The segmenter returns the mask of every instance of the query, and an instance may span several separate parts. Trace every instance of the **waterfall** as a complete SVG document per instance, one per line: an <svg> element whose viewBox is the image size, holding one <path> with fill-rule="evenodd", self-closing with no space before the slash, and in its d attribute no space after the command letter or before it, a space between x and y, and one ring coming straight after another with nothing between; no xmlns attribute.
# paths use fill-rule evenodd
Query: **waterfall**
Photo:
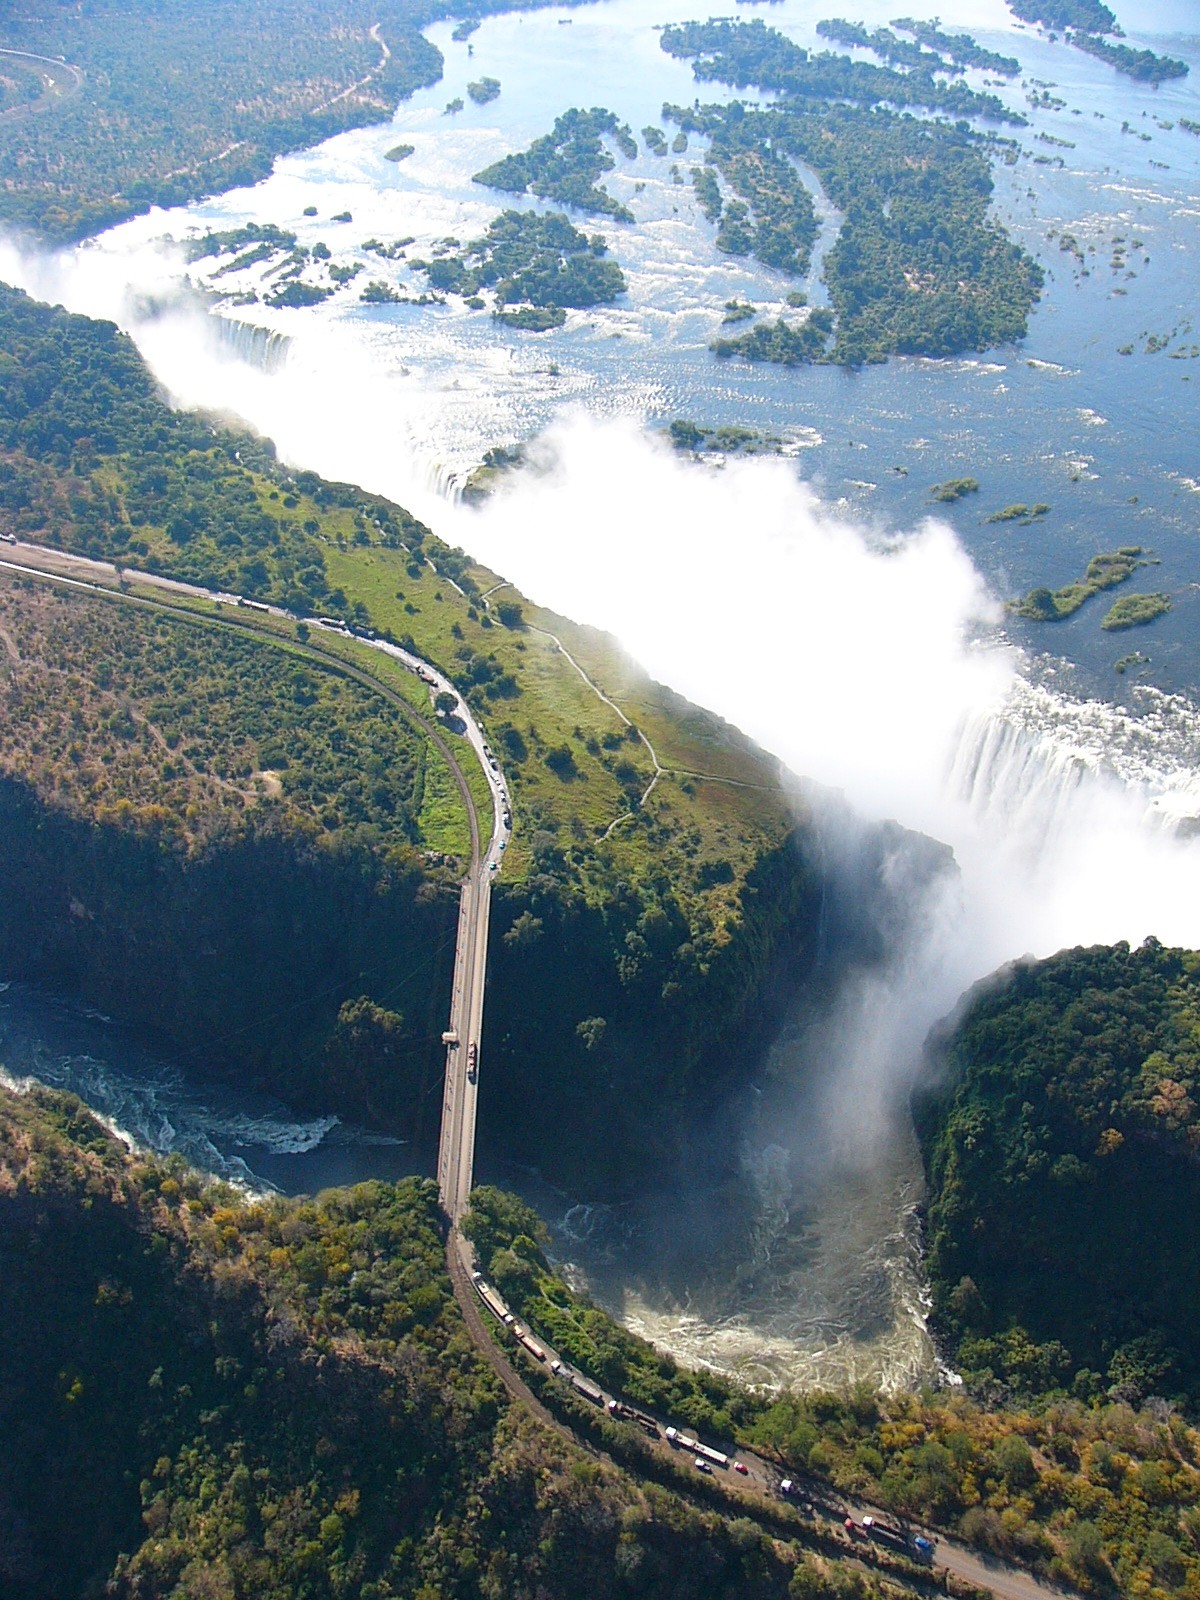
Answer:
<svg viewBox="0 0 1200 1600"><path fill-rule="evenodd" d="M218 315L215 320L218 346L243 362L269 374L277 373L287 361L291 346L291 337L278 331L241 320Z"/></svg>
<svg viewBox="0 0 1200 1600"><path fill-rule="evenodd" d="M1019 681L1008 702L1001 709L977 712L965 721L948 765L947 792L966 805L987 832L1021 833L1033 844L1036 856L1048 855L1100 805L1121 803L1129 818L1155 831L1194 832L1200 815L1200 713L1190 701L1144 686L1137 691L1133 707L1071 697L1034 679Z"/></svg>

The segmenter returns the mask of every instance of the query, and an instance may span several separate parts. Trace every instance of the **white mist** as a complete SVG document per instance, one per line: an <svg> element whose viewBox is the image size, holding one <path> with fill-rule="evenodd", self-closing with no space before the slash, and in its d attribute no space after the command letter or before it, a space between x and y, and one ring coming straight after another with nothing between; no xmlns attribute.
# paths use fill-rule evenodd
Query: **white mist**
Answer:
<svg viewBox="0 0 1200 1600"><path fill-rule="evenodd" d="M1167 943L1200 944L1200 849L1162 826L1165 812L1197 810L1195 766L1200 730L1194 708L1165 700L1139 725L1105 705L1080 704L1027 680L1020 656L996 639L1000 610L951 530L933 520L899 540L832 516L783 460L732 461L721 469L684 462L633 426L572 414L551 430L540 471L520 474L479 512L437 496L420 393L380 371L330 323L311 323L283 372L267 375L221 352L207 318L187 308L148 317L144 305L171 272L156 246L129 253L93 248L47 262L0 250L0 275L85 313L112 317L132 331L163 384L178 402L238 413L274 439L284 459L392 496L542 603L612 632L655 677L740 726L799 775L843 792L864 819L895 820L952 846L960 876L912 896L910 914L887 969L848 985L822 1035L784 1045L778 1071L803 1079L773 1146L750 1149L747 1164L775 1184L781 1244L792 1202L778 1184L788 1168L817 1217L810 1256L780 1283L790 1303L681 1320L658 1305L633 1305L633 1320L690 1356L769 1376L914 1376L929 1355L919 1336L915 1283L889 1256L899 1340L831 1337L837 1304L863 1292L846 1270L847 1242L912 1202L912 1150L905 1142L904 1106L927 1032L968 985L1008 959L1077 943L1158 937ZM839 1351L824 1367L812 1357L822 1343Z"/></svg>

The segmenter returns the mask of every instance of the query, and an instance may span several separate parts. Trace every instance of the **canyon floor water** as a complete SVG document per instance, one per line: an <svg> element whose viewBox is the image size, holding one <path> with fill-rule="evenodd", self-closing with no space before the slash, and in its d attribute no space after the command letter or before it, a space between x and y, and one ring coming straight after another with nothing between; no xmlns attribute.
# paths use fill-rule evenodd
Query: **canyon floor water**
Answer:
<svg viewBox="0 0 1200 1600"><path fill-rule="evenodd" d="M996 164L996 216L1045 266L1046 286L1023 343L955 361L896 360L858 372L717 362L708 349L730 298L774 312L795 283L757 264L720 255L686 176L698 153L655 157L639 137L664 104L725 97L661 51L655 25L706 14L686 0L604 2L486 19L465 43L430 29L447 60L444 80L402 105L390 125L346 134L280 162L264 183L176 211L153 213L55 259L0 245L0 276L129 328L173 397L241 415L275 439L285 459L391 495L541 602L609 630L657 677L737 723L798 773L842 792L865 819L894 820L951 844L960 870L952 885L918 886L889 930L889 959L784 1033L765 1062L751 1062L733 1126L736 1177L695 1181L618 1209L548 1192L535 1175L486 1170L537 1199L561 1259L629 1324L683 1355L762 1382L920 1381L937 1370L924 1328L917 1220L921 1176L905 1108L926 1033L968 985L1010 958L1104 938L1200 943L1200 651L1200 306L1200 139L1179 121L1200 121L1200 36L1186 0L1147 0L1126 23L1131 41L1188 59L1192 75L1154 90L1013 22L1002 0L953 0L940 19L1021 60L1022 75L996 92L1030 117L1015 165ZM571 314L562 330L522 336L460 306L362 305L355 280L320 307L287 310L243 303L262 268L222 276L184 257L189 234L269 221L351 263L366 239L412 237L415 258L445 237L472 239L509 200L471 183L473 172L538 136L570 105L607 105L644 145L605 180L636 222L599 224L630 282L619 306ZM235 1180L290 1189L411 1170L413 1152L189 1080L98 1019L14 990L0 998L6 1067L70 1086L140 1138ZM1051 629L1009 618L1004 599L1078 578L1095 553L1135 543L1153 560L1129 587L1170 593L1172 611L1136 634L1102 631L1103 598ZM690 464L665 447L662 425L674 418L753 427L782 441L778 458ZM533 442L536 464L476 509L456 492L488 448ZM766 20L808 46L828 6L780 0ZM403 261L372 261L369 273L413 294L421 284ZM839 220L819 194L824 224L807 290L821 299L820 262ZM949 505L931 499L932 485L969 475L980 489ZM487 73L502 83L498 100L475 106L465 84ZM1050 507L1034 521L987 519L1016 502ZM891 0L870 0L853 11L870 25L889 21Z"/></svg>

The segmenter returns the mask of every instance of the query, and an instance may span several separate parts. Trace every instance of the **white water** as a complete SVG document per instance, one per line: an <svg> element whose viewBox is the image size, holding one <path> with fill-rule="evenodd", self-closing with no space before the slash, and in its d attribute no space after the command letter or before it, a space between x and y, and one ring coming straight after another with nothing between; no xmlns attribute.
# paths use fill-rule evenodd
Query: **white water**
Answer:
<svg viewBox="0 0 1200 1600"><path fill-rule="evenodd" d="M717 257L682 191L652 161L611 181L644 224L618 243L632 286L630 307L571 320L557 376L539 342L502 345L451 313L365 315L339 305L273 317L293 338L282 367L264 363L256 334L221 336L196 308L144 315L176 292L184 264L155 234L256 216L294 226L310 196L353 211L360 234L474 232L496 208L463 175L544 130L548 74L562 103L611 103L638 128L664 98L691 99L688 69L662 59L641 18L632 56L605 47L591 62L578 42L637 9L621 0L558 29L554 17L493 18L477 33L475 70L495 70L506 86L498 109L440 118L466 62L453 54L446 83L401 110L397 123L419 148L399 172L380 158L396 130L364 130L282 163L264 186L171 216L144 219L56 262L0 257L0 276L131 328L161 379L179 401L239 412L275 439L286 459L392 495L540 601L611 630L658 678L741 726L798 772L842 791L865 818L894 819L952 845L960 876L922 885L899 848L880 868L897 906L890 965L847 986L828 1015L788 1030L764 1072L762 1116L745 1116L745 1174L755 1205L709 1264L686 1241L705 1237L705 1216L681 1203L675 1223L620 1220L561 1235L629 1321L683 1353L765 1381L872 1376L908 1382L930 1370L910 1217L920 1188L904 1108L927 1030L971 983L1013 956L1117 937L1200 944L1200 847L1171 825L1200 811L1200 722L1192 702L1143 689L1126 710L1074 692L1065 663L1027 663L1001 639L998 604L950 527L931 520L898 537L824 502L785 461L730 462L721 470L681 463L642 431L642 419L710 385L707 416L774 425L779 374L741 374L736 386L702 355L716 306L736 294L770 307L781 289L777 276ZM1075 385L1077 370L1032 354L1027 362L898 365L886 398L915 465L978 417L972 449L989 430L983 383ZM447 499L484 445L519 437L554 416L540 467L477 512ZM1073 421L1043 447L1090 482L1113 469L1114 396L1099 408L1064 402ZM861 432L847 381L830 410L788 411L796 446ZM1052 46L1010 36L1000 0L987 0L978 17L948 16L1045 70ZM1089 104L1098 65L1057 50L1053 66ZM1116 116L1091 134L1104 161L1142 158L1115 136ZM1049 297L1037 349L1049 350L1066 294ZM808 28L815 16L792 0L768 19ZM827 397L840 376L820 372L793 381ZM852 380L879 403L881 374ZM830 834L828 848L852 857L858 843ZM854 485L866 496L889 455ZM1180 133L1172 160L1193 159ZM602 1256L625 1237L607 1276ZM308 238L337 237L319 220Z"/></svg>

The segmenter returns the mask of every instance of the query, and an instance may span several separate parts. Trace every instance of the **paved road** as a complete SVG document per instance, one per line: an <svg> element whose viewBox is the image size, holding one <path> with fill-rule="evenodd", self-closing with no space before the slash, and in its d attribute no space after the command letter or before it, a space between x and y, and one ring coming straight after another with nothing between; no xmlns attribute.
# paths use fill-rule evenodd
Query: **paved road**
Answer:
<svg viewBox="0 0 1200 1600"><path fill-rule="evenodd" d="M486 1323L500 1317L561 1379L618 1416L623 1400L576 1369L551 1346L512 1319L501 1297L473 1271L473 1255L458 1226L467 1208L471 1189L491 888L510 836L511 814L507 788L495 758L468 709L460 703L455 723L472 747L488 780L493 806L492 831L484 848L476 806L458 762L439 730L384 685L335 656L325 658L385 694L431 733L451 764L466 805L471 829L471 861L461 892L438 1163L439 1197L451 1224L446 1254L454 1290L474 1339L514 1397L530 1407L543 1423L580 1442L538 1401L492 1338ZM924 1533L935 1545L934 1564L1006 1600L1062 1600L1064 1592L930 1530L912 1529ZM0 550L0 568L59 579L76 587L112 590L119 575L113 565L36 546L6 543ZM865 1514L891 1523L891 1515L868 1503L841 1496L818 1480L809 1480L795 1498L810 1511L819 1532L847 1539L847 1555L869 1553L870 1541L861 1524ZM755 1453L729 1450L726 1465L712 1464L749 1505L780 1501L783 1473ZM239 608L238 623L246 624L245 599L155 575L137 573L138 583ZM458 691L427 662L385 641L366 639L366 643L400 660L427 684L431 696ZM640 1413L659 1450L682 1449L684 1459L695 1459L695 1430L681 1427L675 1444L665 1438L669 1420ZM330 619L306 618L310 628L346 634L352 630ZM287 617L281 609L250 602L253 609ZM854 1534L845 1534L845 1518L854 1522Z"/></svg>
<svg viewBox="0 0 1200 1600"><path fill-rule="evenodd" d="M11 107L0 114L0 123L22 120L30 116L42 113L78 93L84 81L84 73L80 68L51 57L0 47L0 56L32 64L46 83L45 90L37 100Z"/></svg>
<svg viewBox="0 0 1200 1600"><path fill-rule="evenodd" d="M256 613L306 622L312 634L351 636L400 662L424 683L432 700L445 693L457 702L449 723L470 747L488 783L492 811L490 831L484 840L474 797L442 731L394 695L397 705L416 717L435 739L453 769L467 810L471 836L470 864L462 886L446 1058L443 1105L438 1160L439 1198L455 1230L467 1208L472 1185L478 1085L492 882L499 870L511 835L511 805L507 784L482 731L454 684L433 666L409 651L327 617L294 618L281 608L155 574L138 572L127 576L142 585L236 609L239 624L252 623ZM15 571L50 575L77 586L113 588L120 575L114 564L55 551L41 545L5 542L0 548L0 565ZM375 679L335 657L342 669L380 689Z"/></svg>

